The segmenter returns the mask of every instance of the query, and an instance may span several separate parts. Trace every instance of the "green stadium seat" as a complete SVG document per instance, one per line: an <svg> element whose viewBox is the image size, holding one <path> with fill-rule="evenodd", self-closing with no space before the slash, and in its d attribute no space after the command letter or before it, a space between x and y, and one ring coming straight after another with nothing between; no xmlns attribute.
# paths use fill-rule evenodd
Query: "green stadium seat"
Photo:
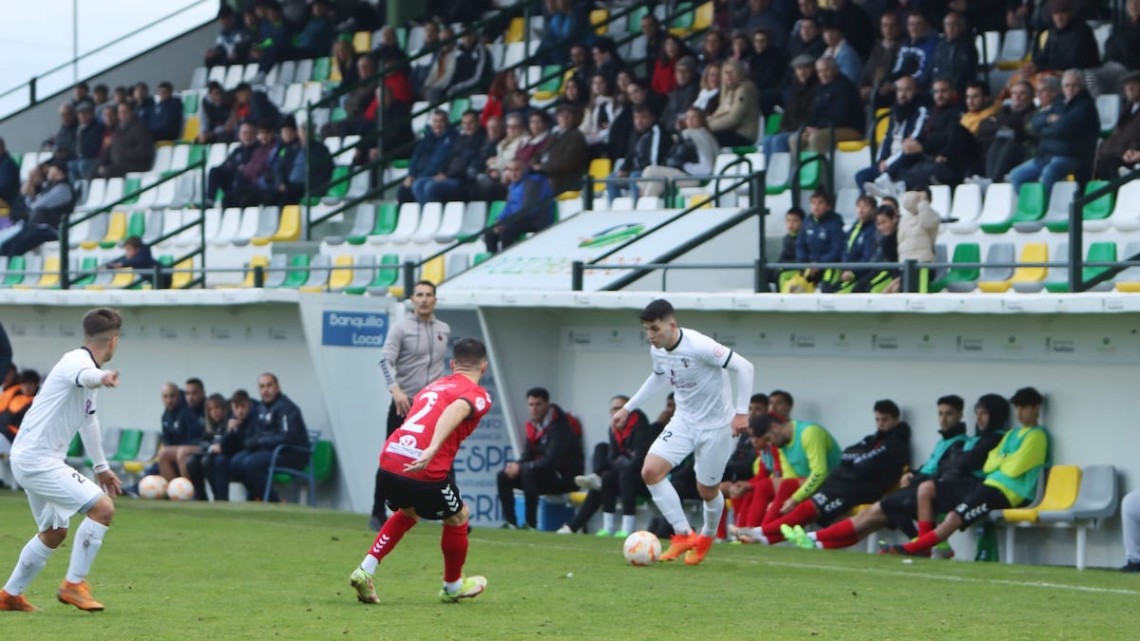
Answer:
<svg viewBox="0 0 1140 641"><path fill-rule="evenodd" d="M386 295L389 287L393 286L398 282L400 273L400 262L398 254L386 254L381 256L379 261L374 279L367 287L367 291L380 295Z"/></svg>
<svg viewBox="0 0 1140 641"><path fill-rule="evenodd" d="M668 26L671 33L675 35L684 35L690 32L693 27L695 16L695 10L692 2L680 2L675 5L673 17Z"/></svg>
<svg viewBox="0 0 1140 641"><path fill-rule="evenodd" d="M814 190L819 186L822 173L822 164L824 161L820 155L814 152L800 152L799 185L802 190Z"/></svg>
<svg viewBox="0 0 1140 641"><path fill-rule="evenodd" d="M348 190L351 180L342 180L341 182L331 185L324 196L330 199L343 199ZM353 168L346 166L338 166L334 168L331 181L335 181L348 176Z"/></svg>
<svg viewBox="0 0 1140 641"><path fill-rule="evenodd" d="M1111 214L1115 206L1115 193L1110 192L1085 205L1082 212L1082 217L1084 221L1101 221L1107 219ZM1100 180L1092 180L1087 183L1085 190L1086 195L1104 187L1109 182ZM1063 232L1068 230L1067 224L1063 229L1055 229L1051 224L1048 230L1053 231Z"/></svg>
<svg viewBox="0 0 1140 641"><path fill-rule="evenodd" d="M316 483L325 480L331 476L333 464L333 452L331 442L319 440L320 431L310 430L309 463L303 468L299 469L286 467L277 462L278 454L290 448L303 449L296 446L279 446L275 449L269 465L268 478L264 500L269 501L274 484L288 484L294 482L307 481L307 503L311 506L316 506Z"/></svg>
<svg viewBox="0 0 1140 641"><path fill-rule="evenodd" d="M627 17L627 30L629 34L639 35L641 31L641 19L650 13L650 7L643 4L630 12Z"/></svg>
<svg viewBox="0 0 1140 641"><path fill-rule="evenodd" d="M450 103L449 118L452 123L458 123L460 120L463 114L471 108L471 102L470 98L461 97L455 99Z"/></svg>
<svg viewBox="0 0 1140 641"><path fill-rule="evenodd" d="M3 281L0 281L0 286L5 287L10 287L24 283L25 277L22 271L26 269L26 260L24 256L14 256L9 258L7 265L6 272Z"/></svg>
<svg viewBox="0 0 1140 641"><path fill-rule="evenodd" d="M487 225L489 225L499 218L499 216L506 205L506 201L493 201L489 207L488 214Z"/></svg>
<svg viewBox="0 0 1140 641"><path fill-rule="evenodd" d="M303 286L308 282L310 274L309 269L311 258L308 254L301 253L292 255L289 260L288 269L285 279L279 286L284 289L296 289Z"/></svg>
<svg viewBox="0 0 1140 641"><path fill-rule="evenodd" d="M206 145L191 144L188 156L188 164L191 165L201 162L206 158Z"/></svg>
<svg viewBox="0 0 1140 641"><path fill-rule="evenodd" d="M329 79L331 67L331 60L327 57L323 57L315 60L313 64L311 79L313 81L323 82Z"/></svg>
<svg viewBox="0 0 1140 641"><path fill-rule="evenodd" d="M389 201L387 202L381 202L378 207L375 225L370 235L389 235L395 230L398 221L399 203Z"/></svg>
<svg viewBox="0 0 1140 641"><path fill-rule="evenodd" d="M72 284L72 288L81 288L87 285L92 284L96 281L98 265L98 258L93 256L85 256L81 262L79 270L84 275ZM72 277L77 276L74 273Z"/></svg>
<svg viewBox="0 0 1140 641"><path fill-rule="evenodd" d="M976 267L962 267L952 266L944 276L938 279L930 285L930 291L935 292L944 290L955 291L972 291L975 287L981 270ZM980 246L976 243L962 243L955 246L951 263L979 263L981 258Z"/></svg>
<svg viewBox="0 0 1140 641"><path fill-rule="evenodd" d="M347 119L347 113L343 106L338 106L333 108L329 119L333 122L338 122L343 121Z"/></svg>
<svg viewBox="0 0 1140 641"><path fill-rule="evenodd" d="M553 93L561 92L564 75L562 69L559 65L547 65L543 68L542 77L547 79L538 85L537 91Z"/></svg>
<svg viewBox="0 0 1140 641"><path fill-rule="evenodd" d="M183 104L183 110L184 116L192 116L197 115L199 108L199 95L195 92L187 92L181 96Z"/></svg>
<svg viewBox="0 0 1140 641"><path fill-rule="evenodd" d="M132 211L129 216L126 237L137 236L141 238L145 236L146 217L146 211Z"/></svg>
<svg viewBox="0 0 1140 641"><path fill-rule="evenodd" d="M1016 209L1008 220L982 223L981 228L985 233L1000 234L1008 232L1015 224L1039 221L1046 213L1046 200L1044 186L1040 183L1033 182L1023 184L1019 193Z"/></svg>
<svg viewBox="0 0 1140 641"><path fill-rule="evenodd" d="M493 256L490 252L480 252L474 255L473 261L473 265L477 265L487 260Z"/></svg>
<svg viewBox="0 0 1140 641"><path fill-rule="evenodd" d="M401 49L406 51L407 44L408 30L404 27L396 27L396 33L398 42Z"/></svg>
<svg viewBox="0 0 1140 641"><path fill-rule="evenodd" d="M765 135L768 136L773 135L779 132L782 121L782 113L776 112L767 117L765 121Z"/></svg>
<svg viewBox="0 0 1140 641"><path fill-rule="evenodd" d="M127 177L124 181L123 193L124 195L124 204L133 204L137 202L139 197L136 193L140 191L141 181L138 177Z"/></svg>

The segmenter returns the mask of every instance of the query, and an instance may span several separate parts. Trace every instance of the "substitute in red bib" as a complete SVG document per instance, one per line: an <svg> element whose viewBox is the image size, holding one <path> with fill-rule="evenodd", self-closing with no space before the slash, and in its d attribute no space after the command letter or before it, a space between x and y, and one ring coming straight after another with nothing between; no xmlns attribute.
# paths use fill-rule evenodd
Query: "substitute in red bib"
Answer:
<svg viewBox="0 0 1140 641"><path fill-rule="evenodd" d="M395 512L384 524L367 555L350 577L359 601L366 603L378 602L372 578L380 561L395 548L403 536L421 518L444 521L441 543L444 559L444 583L439 595L441 601L449 603L479 595L486 587L486 578L479 576L463 577L462 572L468 549L468 511L455 484L452 465L461 443L472 433L492 405L486 390L478 384L487 366L486 347L477 339L463 338L455 344L451 361L452 374L435 380L417 394L402 425L387 439L380 456L381 479L388 505Z"/></svg>

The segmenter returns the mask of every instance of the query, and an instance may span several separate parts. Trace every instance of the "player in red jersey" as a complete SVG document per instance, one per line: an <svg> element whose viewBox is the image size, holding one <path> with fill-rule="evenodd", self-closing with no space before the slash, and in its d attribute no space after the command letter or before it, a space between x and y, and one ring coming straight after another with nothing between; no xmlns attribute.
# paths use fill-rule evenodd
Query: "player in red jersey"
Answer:
<svg viewBox="0 0 1140 641"><path fill-rule="evenodd" d="M362 603L378 603L372 577L380 561L395 548L403 536L421 518L444 521L441 543L444 560L443 586L439 594L440 601L450 603L477 596L485 589L486 579L481 576L463 577L462 572L468 549L468 511L455 484L452 465L461 443L475 430L480 420L491 408L491 400L486 390L477 384L487 368L486 347L474 338L464 338L455 343L451 363L452 374L436 379L417 394L404 422L387 440L380 456L382 481L388 505L395 512L387 520L361 564L351 575L351 584Z"/></svg>

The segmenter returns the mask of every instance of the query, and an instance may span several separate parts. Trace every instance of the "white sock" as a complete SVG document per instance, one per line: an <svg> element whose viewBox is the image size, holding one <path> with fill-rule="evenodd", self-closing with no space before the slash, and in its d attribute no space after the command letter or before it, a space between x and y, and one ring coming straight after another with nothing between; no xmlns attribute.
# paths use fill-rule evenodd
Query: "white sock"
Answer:
<svg viewBox="0 0 1140 641"><path fill-rule="evenodd" d="M749 537L754 543L764 544L766 545L770 543L764 534L761 527L754 527L752 528L741 528L739 532L740 535Z"/></svg>
<svg viewBox="0 0 1140 641"><path fill-rule="evenodd" d="M45 566L54 551L41 541L38 535L31 538L21 551L18 561L9 579L4 588L10 595L17 596L23 594L29 584Z"/></svg>
<svg viewBox="0 0 1140 641"><path fill-rule="evenodd" d="M444 590L450 594L454 594L460 590L462 586L462 579L457 581L451 582L444 581Z"/></svg>
<svg viewBox="0 0 1140 641"><path fill-rule="evenodd" d="M380 561L375 557L369 554L364 557L364 560L360 563L360 568L370 575L374 575Z"/></svg>
<svg viewBox="0 0 1140 641"><path fill-rule="evenodd" d="M814 543L817 549L824 549L822 543L818 541L818 537L814 531L807 534L808 538Z"/></svg>
<svg viewBox="0 0 1140 641"><path fill-rule="evenodd" d="M704 523L701 532L703 536L715 537L717 532L720 520L724 510L725 502L723 495L718 492L715 498L711 501L704 501L703 506Z"/></svg>
<svg viewBox="0 0 1140 641"><path fill-rule="evenodd" d="M92 564L102 544L104 536L109 528L89 518L85 518L75 532L69 567L66 576L67 582L76 583L84 581L89 573Z"/></svg>
<svg viewBox="0 0 1140 641"><path fill-rule="evenodd" d="M633 533L636 529L636 515L623 515L622 520L622 531L628 534Z"/></svg>
<svg viewBox="0 0 1140 641"><path fill-rule="evenodd" d="M692 534L692 529L685 516L680 497L676 490L668 480L661 481L647 486L658 509L674 530L675 534L682 535Z"/></svg>
<svg viewBox="0 0 1140 641"><path fill-rule="evenodd" d="M613 533L615 525L615 513L604 512L602 516L603 518L603 530L607 532Z"/></svg>

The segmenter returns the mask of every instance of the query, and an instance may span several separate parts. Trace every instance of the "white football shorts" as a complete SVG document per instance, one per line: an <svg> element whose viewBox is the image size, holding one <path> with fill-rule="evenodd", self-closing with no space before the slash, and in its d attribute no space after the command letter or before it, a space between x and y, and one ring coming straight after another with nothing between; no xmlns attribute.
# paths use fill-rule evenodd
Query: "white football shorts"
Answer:
<svg viewBox="0 0 1140 641"><path fill-rule="evenodd" d="M708 487L718 486L723 477L726 466L732 454L735 444L730 426L715 429L695 430L675 419L670 421L651 446L649 453L661 457L676 467L691 453L694 455L695 470L697 482Z"/></svg>
<svg viewBox="0 0 1140 641"><path fill-rule="evenodd" d="M103 494L102 488L94 481L86 477L62 461L32 470L21 469L17 463L13 461L13 474L26 493L32 513L40 530L67 528L71 517L77 513L85 512L93 506Z"/></svg>

